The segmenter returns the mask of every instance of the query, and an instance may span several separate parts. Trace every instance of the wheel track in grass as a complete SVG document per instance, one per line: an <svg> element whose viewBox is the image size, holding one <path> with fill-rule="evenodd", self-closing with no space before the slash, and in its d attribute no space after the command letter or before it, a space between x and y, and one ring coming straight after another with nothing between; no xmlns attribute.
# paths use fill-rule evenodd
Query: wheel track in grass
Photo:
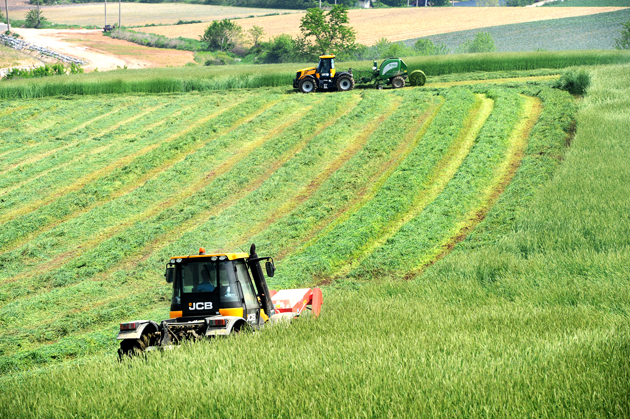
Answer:
<svg viewBox="0 0 630 419"><path fill-rule="evenodd" d="M4 176L11 171L18 169L28 164L33 164L55 153L73 146L75 144L71 143L63 145L33 156L29 158L13 164L0 170L0 176ZM89 120L77 127L65 133L67 135L77 131L79 129L85 128L86 126L99 120L121 111L119 109L115 109L111 111L97 116ZM130 105L131 106L136 105L134 104Z"/></svg>
<svg viewBox="0 0 630 419"><path fill-rule="evenodd" d="M425 257L418 266L405 275L405 279L411 279L420 274L428 267L444 257L475 228L484 219L515 176L522 161L531 131L541 115L543 106L540 99L521 95L526 100L519 123L511 133L509 146L506 155L491 183L484 191L479 205L471 210L465 215L464 220L458 223L455 228L457 233L447 238L437 245L432 252Z"/></svg>
<svg viewBox="0 0 630 419"><path fill-rule="evenodd" d="M228 171L236 164L243 159L254 149L260 146L282 130L295 123L290 118L283 124L279 125L258 140L247 145L208 174L185 188L178 191L177 195L172 195L167 199L156 203L149 209L133 216L124 223L113 225L100 232L98 236L84 242L77 248L57 256L51 261L47 261L35 266L39 274L58 268L70 259L75 257L79 257L101 243L128 228L141 220L155 216L167 209L177 205L179 201L201 190L217 178ZM222 136L227 135L241 126L253 120L282 100L278 99L262 106L255 112L240 119L229 128L215 136L211 141L202 143L193 151L180 156L175 160L171 160L168 167L160 166L151 177L156 176L177 164L204 146ZM20 273L15 279L23 279L29 275ZM297 108L294 113L303 112L303 109ZM15 282L11 281L0 281L0 284ZM47 269L40 268L45 265Z"/></svg>
<svg viewBox="0 0 630 419"><path fill-rule="evenodd" d="M324 170L295 196L284 203L284 204L274 211L272 215L260 222L254 228L249 228L247 232L234 239L225 247L234 248L243 243L246 238L260 233L270 225L280 218L285 216L318 191L322 184L335 172L348 162L359 150L363 148L370 137L384 121L391 117L400 106L403 99L400 97L398 101L394 101L388 110L376 120L369 124L367 131L365 131L358 137L358 141L355 141L341 153L343 154Z"/></svg>
<svg viewBox="0 0 630 419"><path fill-rule="evenodd" d="M93 139L107 134L150 113L155 111L160 108L167 106L169 104L163 103L162 104L155 106L110 127L102 130L82 140L57 149L56 152L60 152L70 147L75 147L79 144L84 144ZM10 192L18 188L21 188L27 184L45 176L52 171L60 169L68 166L85 157L79 156L74 159L60 165L48 169L23 181L17 183L9 187L3 187L2 191L0 191L0 197L4 196ZM96 149L86 153L88 155L98 154L98 153L110 148L117 144L114 142L109 143L96 148ZM133 136L133 133L116 140L120 141ZM34 164L41 162L41 160L33 163ZM81 150L81 154L85 152L85 150Z"/></svg>
<svg viewBox="0 0 630 419"><path fill-rule="evenodd" d="M170 232L165 232L162 237L156 238L134 254L127 257L128 261L117 264L115 268L109 269L105 272L96 275L88 282L97 282L105 280L107 276L117 271L126 269L149 257L155 250L157 245L165 246L175 241L189 229L198 226L203 219L219 213L256 189L277 170L315 137L320 134L337 121L352 111L360 101L360 97L356 96L346 108L343 113L333 116L310 135L302 139L298 144L284 152L282 156L267 169L265 175L259 176L255 182L250 183L248 188L244 189L237 194L233 194L229 200L221 204L210 214L202 212L197 216L178 226L178 232L174 235ZM278 126L258 140L239 152L240 156L233 156L232 161L225 162L222 168L216 170L215 178L228 171L235 164L249 154L253 150L297 122L288 118L287 122ZM113 295L101 303L90 303L86 300L86 306L81 311L88 311L96 305L101 305L120 298ZM83 282L72 284L53 292L67 292L69 288L75 288L84 286ZM212 180L204 179L199 182L205 185L198 185L197 190L208 185ZM296 108L294 114L304 114L306 108ZM191 190L182 191L181 196L190 195ZM315 104L308 107L314 107L325 98L318 98ZM66 314L61 315L50 319L51 322ZM170 200L177 201L172 206L180 202L175 198L171 197ZM157 209L161 211L165 208L158 204ZM43 319L41 324L47 324L49 320ZM25 299L38 298L36 294ZM128 292L132 295L136 295L131 288ZM129 282L129 287L133 288L133 284ZM142 219L147 217L140 216L137 218Z"/></svg>
<svg viewBox="0 0 630 419"><path fill-rule="evenodd" d="M372 254L374 250L380 247L404 225L425 209L427 205L436 199L457 172L473 146L480 132L493 110L495 101L477 93L477 102L457 139L448 152L436 165L424 183L424 187L419 195L415 198L410 210L406 213L395 219L382 229L380 237L357 249L350 257L350 262L336 272L332 278L326 282L345 276L354 269L367 257Z"/></svg>
<svg viewBox="0 0 630 419"><path fill-rule="evenodd" d="M299 249L303 248L315 238L339 223L346 219L366 202L370 200L383 183L398 166L413 150L429 128L445 102L430 106L418 120L416 126L407 133L406 139L402 141L396 151L392 153L393 157L388 160L383 166L383 172L374 184L367 184L356 192L356 198L351 201L344 207L342 207L314 225L302 238L289 241L284 247L279 249L275 257L278 260L282 260L291 249ZM267 226L272 225L269 222Z"/></svg>
<svg viewBox="0 0 630 419"><path fill-rule="evenodd" d="M93 172L86 176L80 181L60 190L55 193L29 205L0 216L0 223L5 223L11 220L54 202L59 197L80 190L90 183L97 179L109 174L115 170L131 163L137 158L146 154L165 144L169 143L187 134L218 116L232 109L242 103L242 101L238 101L228 107L223 108L207 116L179 131L171 135L164 140L145 147L140 150L112 163L101 169ZM127 187L117 191L117 194L112 194L113 198L120 196L134 189L160 171L161 168L157 168L150 171ZM89 206L86 210L93 208L93 206ZM71 218L70 215L63 219Z"/></svg>

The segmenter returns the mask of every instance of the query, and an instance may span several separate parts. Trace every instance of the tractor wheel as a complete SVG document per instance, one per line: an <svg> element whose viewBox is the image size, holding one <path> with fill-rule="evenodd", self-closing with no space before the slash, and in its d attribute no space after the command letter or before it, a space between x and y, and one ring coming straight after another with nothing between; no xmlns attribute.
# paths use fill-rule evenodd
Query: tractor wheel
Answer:
<svg viewBox="0 0 630 419"><path fill-rule="evenodd" d="M338 90L341 91L348 91L353 89L354 87L354 81L352 77L345 75L342 76L338 78L336 85Z"/></svg>
<svg viewBox="0 0 630 419"><path fill-rule="evenodd" d="M311 79L309 78L305 78L300 82L299 87L301 92L304 93L309 93L313 92L316 88L315 82Z"/></svg>
<svg viewBox="0 0 630 419"><path fill-rule="evenodd" d="M143 334L140 339L134 339L122 340L118 351L119 359L121 361L126 357L131 358L144 352L146 348L150 346L155 336L151 333L152 334Z"/></svg>
<svg viewBox="0 0 630 419"><path fill-rule="evenodd" d="M423 86L426 82L426 76L424 72L420 70L414 70L409 76L409 80L411 85L414 86Z"/></svg>
<svg viewBox="0 0 630 419"><path fill-rule="evenodd" d="M405 86L405 82L403 78L399 76L395 76L397 77L393 77L391 81L391 84L393 88L402 88Z"/></svg>

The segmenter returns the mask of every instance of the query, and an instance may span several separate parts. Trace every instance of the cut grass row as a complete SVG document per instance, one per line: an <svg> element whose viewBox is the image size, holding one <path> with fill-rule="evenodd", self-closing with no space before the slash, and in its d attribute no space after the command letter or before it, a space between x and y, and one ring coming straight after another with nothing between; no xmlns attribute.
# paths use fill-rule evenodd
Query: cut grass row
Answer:
<svg viewBox="0 0 630 419"><path fill-rule="evenodd" d="M523 101L516 94L490 90L487 95L495 99L495 110L484 125L474 146L453 178L435 200L428 204L424 210L405 224L380 247L373 250L349 276L366 279L391 274L407 275L417 269L433 261L451 239L460 234L472 216L476 218L485 201L498 187L505 173L505 164L510 161L509 148L522 139L512 135L520 121L530 118L537 119L537 115L530 112L523 112Z"/></svg>
<svg viewBox="0 0 630 419"><path fill-rule="evenodd" d="M94 73L55 78L7 81L0 83L0 99L33 98L66 95L127 94L144 93L166 93L280 86L291 87L296 69L314 65L311 63L256 66L227 66L219 68L158 68L143 70L124 70L105 73ZM600 65L630 62L630 51L566 51L561 53L555 52L504 53L458 55L425 57L412 57L407 59L410 71L421 68L429 77L455 73L549 69L558 69L582 65ZM368 69L371 67L371 62L347 62L343 66Z"/></svg>
<svg viewBox="0 0 630 419"><path fill-rule="evenodd" d="M362 247L377 239L387 224L395 220L410 209L416 196L424 188L429 187L426 183L430 174L444 155L448 154L452 144L458 137L462 139L466 136L461 134L464 127L474 121L466 122L466 117L475 104L475 96L466 89L447 91L445 104L413 151L406 157L381 186L372 199L342 222L333 224L310 242L294 251L291 255L280 263L278 279L285 286L289 284L320 282L338 269L340 265L348 263ZM482 105L479 99L477 106Z"/></svg>
<svg viewBox="0 0 630 419"><path fill-rule="evenodd" d="M72 327L66 326L69 324L77 325L86 324L79 321L76 315L69 316L65 314L58 320L51 319L49 310L43 310L43 306L48 306L56 301L63 301L69 298L73 295L81 295L81 304L91 308L89 315L93 317L99 308L94 306L94 304L89 296L92 293L102 299L104 290L103 285L98 283L79 284L75 287L71 287L60 292L53 291L44 295L40 298L36 297L35 299L29 298L21 303L27 303L27 309L31 315L33 321L41 326L31 335L34 340L38 337L45 336L51 337L58 333L64 334L69 331L77 331ZM409 125L414 126L413 122L402 124L402 128L398 126L397 121L407 117L409 111L417 107L418 102L414 101L408 101L407 106L398 111L398 118L391 122L387 118L383 124L385 129L381 129L380 138L387 137L393 134L391 130L402 130L402 134L406 128L407 130ZM269 150L261 149L259 153L266 163L270 161L268 155L270 150L276 150L288 147L290 144L286 137L297 132L302 132L309 127L296 126L293 132L285 133L273 143L268 145ZM206 240L216 241L221 237L221 233L210 229L212 234L203 238ZM322 111L316 111L312 115L305 118L303 124L311 125L317 118L313 117ZM104 289L110 289L110 295L123 292L117 285L119 284L112 284L113 289L106 285ZM9 306L6 310L3 310L3 314L10 315L16 307ZM275 193L279 193L275 186L280 182L275 181L269 182ZM129 301L129 306L138 306L136 297L132 297L131 301ZM124 294L133 294L133 286L130 287L122 287L126 290ZM233 217L224 213L219 215L217 223L221 225L220 218L224 217L228 218ZM116 297L116 303L125 305L126 297L121 302L120 297ZM257 166L249 162L244 162L244 166L251 168ZM397 135L393 137L400 141L405 138ZM227 212L238 213L241 211L231 209ZM22 339L21 345L26 346L29 344ZM296 168L304 166L301 164L293 164ZM16 330L6 330L7 333L12 334ZM252 198L256 203L257 197L254 193ZM280 193L279 198L285 197L287 195ZM326 135L320 136L323 138L331 134L327 131ZM328 106L334 114L335 109ZM378 142L372 139L373 144L378 144ZM294 176L290 171L287 176ZM383 151L387 150L387 147L382 147ZM274 205L270 205L270 209L273 210ZM39 312L43 317L35 315ZM111 307L105 310L111 312ZM375 106L372 102L368 105ZM41 330L43 326L47 330ZM366 114L364 109L361 113ZM81 312L76 314L82 316ZM50 320L54 320L51 325ZM418 96L421 100L422 95ZM235 234L232 231L228 233ZM31 304L26 302L30 300ZM365 128L363 131L365 136ZM391 150L390 153L396 150Z"/></svg>
<svg viewBox="0 0 630 419"><path fill-rule="evenodd" d="M145 287L151 287L159 273L157 267L168 256L182 248L181 243L176 237L169 250L160 249L164 239L155 238L154 243L147 246L148 253L139 257L145 261L137 264L137 257L131 256L123 263L110 261L112 266L90 280L80 282L51 292L43 293L48 288L42 288L40 293L21 299L14 304L7 300L8 304L2 314L8 319L17 311L30 312L30 322L39 325L26 334L13 327L4 330L6 336L10 336L3 346L7 352L14 351L18 342L23 349L14 356L4 358L3 364L9 371L19 365L45 362L49 355L57 351L57 356L64 357L77 353L77 345L72 342L88 340L91 335L100 336L100 329L126 313L130 315L159 304L167 304L163 294L168 292L164 286L147 292ZM407 115L425 100L420 92L416 90L418 102L404 100L399 111L383 122L381 129L373 134L361 151L368 150L381 153L388 151L381 159L389 159L397 149L384 144L378 145L385 138L396 138L399 142L405 137L404 132L412 127L418 128L418 124L408 120ZM208 239L216 241L229 232L215 231L214 227L231 222L236 212L230 208L217 214L218 220L211 216L211 223L199 226L195 223L190 224L191 231L186 234L190 237L186 245L195 246ZM81 303L68 305L57 315L49 308L57 306L64 301L70 300L79 295ZM82 259L84 264L89 259L99 258L102 253L110 256L112 252L98 248ZM395 92L409 100L414 90ZM70 263L64 269L75 268L82 264ZM369 161L368 154L363 154L363 165ZM49 341L58 339L61 343L50 346ZM38 283L46 278L45 274L32 282ZM251 202L256 203L257 195L252 193ZM232 241L238 241L238 234L232 234ZM352 168L343 167L348 174L352 174ZM347 161L352 162L359 160L357 155ZM163 238L171 241L171 235L167 233ZM277 182L271 182L274 193ZM96 350L93 342L90 350ZM270 209L276 207L270 202ZM373 95L377 92L365 92ZM91 278L88 272L86 279Z"/></svg>
<svg viewBox="0 0 630 419"><path fill-rule="evenodd" d="M3 216L10 220L5 222L6 228L0 236L0 243L3 248L28 234L39 230L55 220L63 220L78 212L93 208L97 203L109 200L111 196L124 195L152 177L155 171L161 172L165 166L169 166L197 150L223 131L228 131L239 126L243 118L248 119L273 98L256 95L243 102L236 101L226 107L211 101L206 107L204 102L198 103L201 107L195 111L176 120L159 130L143 132L137 135L133 144L134 153L126 153L124 158L109 160L107 165L96 171L87 173L65 190L60 199L54 194L44 196L26 206L15 210L12 214Z"/></svg>
<svg viewBox="0 0 630 419"><path fill-rule="evenodd" d="M334 127L336 132L330 130L316 137L316 141L312 141L307 145L307 149L301 153L302 155L300 162L291 164L293 172L286 170L281 176L296 177L296 171L301 171L306 161L311 161L315 157L320 161L319 165L326 162L326 155L330 156L334 154L336 148L341 147L344 142L348 143L352 142L353 135L347 135L354 130L359 133L364 129L363 126L366 119L371 117L370 113L365 111L371 107L373 107L378 99L373 94L371 100L365 101L357 111L349 115L346 119L351 119L350 124L352 128L349 129L345 124L339 124ZM251 162L245 162L240 169L241 174L238 178L232 173L228 173L224 176L225 192L229 191L233 191L236 189L229 183L235 180L243 182L244 171L247 171L247 175L254 180L256 175L255 171L266 168L265 163L270 163L269 154L262 151L249 159L256 158L260 161L258 165L252 165ZM54 292L42 295L43 298L35 298L29 306L28 311L42 313L44 317L49 318L50 312L47 313L46 307L50 305L52 296L57 295L59 298L59 293ZM274 150L282 156L283 149L291 149L290 141L286 138L288 134L294 134L304 130L300 129L309 127L296 127L295 132L284 133L284 137L280 136L277 141L269 146L267 151ZM97 250L86 256L83 260L94 260L97 262L104 262L101 260L105 254L109 258L120 256L110 251L103 251L101 244ZM85 295L78 288L85 288L80 285L60 292L65 295L60 296L59 301L64 301L72 295ZM54 323L46 335L50 336L50 330L56 330L64 331L68 329L68 320L62 317L59 322ZM333 116L340 111L339 106L343 105L343 101L341 96L335 96L330 99L338 102L336 106L328 106L330 114L327 117ZM148 226L157 226L158 229L164 227L158 224L157 223L139 223L133 226L137 231L134 233L142 233L142 229L150 228ZM191 201L196 201L198 205L199 209L207 208L209 203L221 201L211 200L188 199ZM11 317L12 313L15 313L15 307L10 304L3 308L3 314L7 317ZM130 234L134 237L139 237L139 243L147 239L147 235L130 233L126 230L125 237ZM315 115L322 114L321 111L314 111L310 118L307 120L309 125L314 121L318 121ZM114 294L121 291L115 282L108 281L109 286L113 286L112 290ZM80 276L81 280L89 279L90 273L86 273ZM69 270L71 266L64 266L65 270L61 270L60 275ZM293 135L293 141L299 141L300 135ZM117 265L113 263L109 265L105 263L105 269L111 269L106 266L112 266L116 267ZM318 170L318 166L314 166L310 171L315 172ZM269 184L273 187L278 183L273 181ZM117 247L118 240L113 242L114 247ZM119 297L116 297L117 304L121 303ZM222 193L219 191L215 192L212 190L207 193ZM70 323L77 325L76 319ZM176 223L172 226L176 225L181 227L181 223ZM170 235L168 235L163 238L168 239ZM92 284L99 288L99 284ZM283 182L287 185L291 182ZM312 129L317 126L311 125ZM306 181L310 178L306 176ZM279 195L280 200L283 195ZM38 334L34 338L42 335ZM118 248L119 253L122 249ZM189 211L190 214L190 207L188 207ZM176 218L172 215L171 218ZM58 299L54 298L55 302ZM89 305L89 298L87 302ZM127 250L126 247L123 251ZM103 244L107 245L107 242Z"/></svg>

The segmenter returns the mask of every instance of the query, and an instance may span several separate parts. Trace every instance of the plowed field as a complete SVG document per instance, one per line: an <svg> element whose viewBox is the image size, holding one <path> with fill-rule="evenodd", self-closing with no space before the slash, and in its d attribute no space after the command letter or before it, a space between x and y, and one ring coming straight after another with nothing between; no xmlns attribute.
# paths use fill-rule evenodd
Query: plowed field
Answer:
<svg viewBox="0 0 630 419"><path fill-rule="evenodd" d="M438 34L501 25L603 13L623 9L616 7L550 8L497 7L491 8L395 8L389 9L349 10L350 24L357 32L357 42L370 46L383 36L392 42ZM242 19L236 22L246 30L256 25L263 27L267 38L283 34L298 35L300 22L303 13ZM171 38L184 37L197 39L205 30L207 23L138 28L139 31L164 35Z"/></svg>

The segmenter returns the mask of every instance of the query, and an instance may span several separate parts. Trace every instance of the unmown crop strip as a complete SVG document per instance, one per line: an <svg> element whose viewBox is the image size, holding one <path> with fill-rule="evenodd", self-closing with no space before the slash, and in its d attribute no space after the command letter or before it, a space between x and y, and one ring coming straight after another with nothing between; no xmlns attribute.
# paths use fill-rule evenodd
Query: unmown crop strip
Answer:
<svg viewBox="0 0 630 419"><path fill-rule="evenodd" d="M215 133L213 128L209 142L200 138L190 139L191 146L182 148L178 146L175 150L179 151L174 156L161 152L158 157L163 160L166 158L167 164L160 165L153 161L150 169L141 174L140 180L136 179L124 188L113 193L109 202L136 190L140 183L144 183L145 188L149 185L146 181L166 172L195 153L210 142L233 131L242 125L253 120L265 111L275 105L279 100L266 101L260 106L262 97L256 96L254 101L248 102L252 109L238 102L228 109L231 109L238 106L239 111L230 113L224 116L225 122L218 119L213 122L220 124L227 124L226 128ZM132 202L125 205L134 205L122 213L119 212L124 206L117 205L107 210L97 207L96 212L104 212L99 220L93 219L92 223L100 220L99 226L91 226L93 231L104 228L109 221L118 224L122 219L132 216L134 212L140 209ZM64 255L56 257L54 263L48 262L50 267L58 266L78 251L76 248ZM161 185L157 185L155 179L150 187L160 189L162 194L170 195L170 189L166 189ZM92 215L92 211L83 210L82 214ZM137 163L144 169L148 169L142 162ZM71 221L77 217L68 217L66 221ZM180 185L172 185L174 189ZM130 199L135 200L132 193ZM166 141L168 142L175 139L171 138ZM170 137L179 137L176 134ZM120 218L114 218L117 214ZM146 197L143 201L147 202Z"/></svg>
<svg viewBox="0 0 630 419"><path fill-rule="evenodd" d="M528 116L522 112L522 100L516 93L497 89L489 91L490 95L496 97L495 109L480 134L479 139L456 174L436 199L415 217L405 224L381 246L373 250L372 257L366 257L349 275L353 277L368 279L376 275L397 273L403 275L428 262L435 254L435 246L459 233L452 227L461 222L472 209L477 208L483 200L484 192L494 184L494 180L507 157L507 153L514 138L512 134L522 118Z"/></svg>
<svg viewBox="0 0 630 419"><path fill-rule="evenodd" d="M375 131L362 149L335 172L312 195L284 217L272 223L272 219L268 220L266 229L250 239L280 260L289 252L293 252L324 228L334 224L346 214L354 212L358 204L369 198L385 179L415 147L431 124L443 104L439 97L429 96L417 90L403 92L403 103L397 111ZM377 182L370 183L376 176ZM412 116L420 113L418 118Z"/></svg>
<svg viewBox="0 0 630 419"><path fill-rule="evenodd" d="M0 233L0 248L55 221L60 222L72 218L75 213L87 211L106 199L122 195L134 189L158 172L163 170L162 164L175 159L183 152L179 144L170 144L182 137L190 140L190 133L208 122L238 106L242 102L236 101L230 106L224 107L209 115L193 122L165 139L161 139L84 177L81 181L76 183L57 192L55 196L46 197L40 201L22 208L15 214L11 213L11 221L4 224L15 225L11 230L12 235L5 237ZM106 195L100 194L94 197L94 189L93 182L98 182L106 191ZM47 210L48 216L38 215ZM5 215L0 219L4 220L10 217ZM61 206L64 210L53 210ZM81 203L81 197L88 202ZM16 219L15 215L24 215ZM175 148L168 152L168 147ZM112 191L111 184L116 185ZM150 136L154 139L158 134ZM72 209L64 209L70 205ZM17 228L18 224L25 227ZM61 200L56 199L60 195ZM79 205L75 204L78 200Z"/></svg>
<svg viewBox="0 0 630 419"><path fill-rule="evenodd" d="M377 237L392 218L396 219L410 209L417 194L421 192L434 167L451 148L452 144L462 136L466 118L477 101L474 95L468 91L459 89L446 92L447 100L425 135L410 154L401 162L370 201L353 213L342 224L335 224L332 228L323 230L321 234L279 263L279 281L283 283L300 283L311 282L333 274L335 270L352 259L356 251Z"/></svg>
<svg viewBox="0 0 630 419"><path fill-rule="evenodd" d="M306 143L316 135L323 131L324 127L329 125L326 120L328 118L324 117L322 118L322 112L318 109L312 116L307 113L307 118L302 121L302 125L303 124L311 125L313 121L317 122L317 118L321 118L323 123L324 123L322 127L314 129L317 134L309 135L306 141L302 141L302 143ZM347 100L342 101L337 98L333 97L329 101L333 99L338 102L337 106L327 106L326 109L330 108L330 112L332 112L333 118L335 120L339 119L335 115L342 105L347 105ZM52 291L52 293L60 293L64 294L70 290L87 286L91 285L83 285L80 283L67 288L62 289L58 291ZM293 148L284 153L283 160L288 160L292 156L295 151L295 148ZM276 137L276 132L272 131L266 135L267 139ZM263 163L269 160L265 157L266 153L262 152L264 153L260 153L262 158L260 159ZM11 307L6 307L1 311L5 314L11 311ZM300 108L288 104L289 108L293 107L297 108L295 112L300 113ZM46 299L50 298L50 294L46 294ZM297 129L294 131L298 132L302 131L301 129ZM169 234L167 232L167 236L163 238L167 239ZM283 143L283 141L279 139L279 143ZM199 223L196 222L192 225L196 225ZM268 171L269 173L273 173L273 171ZM202 216L206 216L205 214L201 214ZM283 126L281 129L287 127ZM310 128L304 127L308 130ZM351 110L354 106L350 107ZM31 307L31 308L35 309L35 307ZM349 110L347 108L346 112ZM317 101L318 99L314 99ZM354 104L356 105L356 101Z"/></svg>

